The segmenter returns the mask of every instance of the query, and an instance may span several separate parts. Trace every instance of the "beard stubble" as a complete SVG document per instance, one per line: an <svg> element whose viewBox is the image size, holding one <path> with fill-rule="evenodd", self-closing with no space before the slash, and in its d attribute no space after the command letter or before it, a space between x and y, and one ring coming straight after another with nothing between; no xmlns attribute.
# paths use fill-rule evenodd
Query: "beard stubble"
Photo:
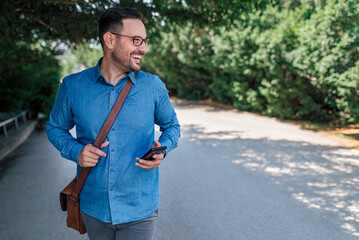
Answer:
<svg viewBox="0 0 359 240"><path fill-rule="evenodd" d="M137 51L132 52L129 56L127 56L124 54L122 54L121 49L117 48L111 54L111 58L114 64L120 71L126 72L139 71L141 68L140 64L132 63L131 58L132 55L143 55ZM116 53L120 53L120 54L116 54Z"/></svg>

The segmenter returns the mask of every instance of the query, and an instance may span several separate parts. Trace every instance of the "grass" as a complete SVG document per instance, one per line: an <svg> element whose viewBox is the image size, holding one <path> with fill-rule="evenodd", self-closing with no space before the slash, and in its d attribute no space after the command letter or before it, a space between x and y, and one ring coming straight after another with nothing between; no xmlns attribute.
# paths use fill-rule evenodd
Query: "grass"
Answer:
<svg viewBox="0 0 359 240"><path fill-rule="evenodd" d="M335 135L342 138L350 139L355 140L359 140L359 138L356 138L355 136L347 134L337 133Z"/></svg>
<svg viewBox="0 0 359 240"><path fill-rule="evenodd" d="M318 132L331 138L333 138L338 141L349 147L354 148L359 148L359 124L340 126L334 126L333 124L325 123L319 123L307 121L288 121L290 122L301 126L302 128L307 129Z"/></svg>

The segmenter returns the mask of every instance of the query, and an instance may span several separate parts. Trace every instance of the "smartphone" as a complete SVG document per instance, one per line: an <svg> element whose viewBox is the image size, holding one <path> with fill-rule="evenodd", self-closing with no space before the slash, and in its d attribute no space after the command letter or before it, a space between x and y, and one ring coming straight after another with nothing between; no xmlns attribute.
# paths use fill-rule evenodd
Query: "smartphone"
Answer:
<svg viewBox="0 0 359 240"><path fill-rule="evenodd" d="M165 146L157 148L152 148L142 157L141 158L141 159L146 160L154 160L153 157L153 155L163 153L165 153L165 150L168 148Z"/></svg>

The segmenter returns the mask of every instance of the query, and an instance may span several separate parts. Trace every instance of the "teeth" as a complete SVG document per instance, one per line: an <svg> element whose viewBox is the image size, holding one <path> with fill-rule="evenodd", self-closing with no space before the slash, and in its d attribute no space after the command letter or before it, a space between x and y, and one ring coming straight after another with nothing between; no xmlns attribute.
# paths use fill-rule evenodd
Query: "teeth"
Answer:
<svg viewBox="0 0 359 240"><path fill-rule="evenodd" d="M140 55L133 55L134 58L141 59L142 56Z"/></svg>

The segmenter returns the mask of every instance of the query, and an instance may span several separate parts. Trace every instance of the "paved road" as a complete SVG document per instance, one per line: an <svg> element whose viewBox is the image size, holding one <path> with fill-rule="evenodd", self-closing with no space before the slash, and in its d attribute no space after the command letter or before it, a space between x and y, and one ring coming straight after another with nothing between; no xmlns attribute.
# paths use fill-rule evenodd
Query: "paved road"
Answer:
<svg viewBox="0 0 359 240"><path fill-rule="evenodd" d="M156 240L276 240L359 239L359 150L339 148L337 143L318 134L266 117L208 106L176 101L175 104L182 127L182 136L178 149L170 153L161 166L161 202L159 223ZM43 131L36 131L29 140L0 164L0 239L88 239L64 227L65 215L58 207L58 193L75 174L75 165L69 161L63 160L47 140L46 135Z"/></svg>

